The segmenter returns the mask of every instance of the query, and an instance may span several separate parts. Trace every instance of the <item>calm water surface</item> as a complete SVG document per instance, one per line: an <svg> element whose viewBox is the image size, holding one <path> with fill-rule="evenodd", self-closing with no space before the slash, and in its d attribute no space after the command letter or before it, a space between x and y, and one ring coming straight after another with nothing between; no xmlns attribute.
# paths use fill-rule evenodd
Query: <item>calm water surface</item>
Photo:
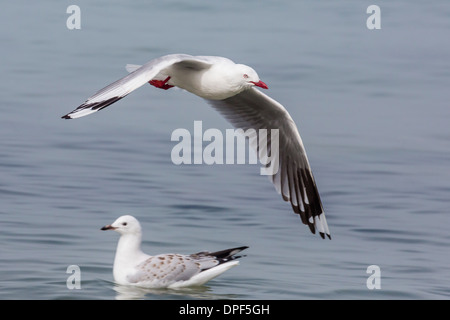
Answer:
<svg viewBox="0 0 450 320"><path fill-rule="evenodd" d="M0 10L1 27L0 136L0 299L358 299L448 299L450 295L449 215L450 175L450 110L448 106L450 81L450 5L443 0L426 5L407 1L378 1L382 14L381 30L368 30L366 25L368 1L266 1L221 1L135 1L131 3L117 1L80 1L82 30L66 29L68 1L8 2ZM254 165L173 165L169 154L176 143L169 140L174 129L185 128L192 132L194 120L203 120L203 128L229 129L230 125L199 98L180 90L158 90L147 85L104 111L79 120L63 121L59 117L75 108L97 90L126 74L125 63L142 64L157 56L180 52L197 55L220 55L253 66L270 88L267 93L285 105L298 125L321 193L333 239L329 242L311 234ZM144 228L143 250L149 254L171 252L189 253L245 245L250 247L239 265L200 289L139 291L114 285L111 269L118 235L98 230L125 213L138 217ZM81 290L68 290L66 283L70 264L81 268ZM370 264L381 268L381 290L369 290L366 285Z"/></svg>

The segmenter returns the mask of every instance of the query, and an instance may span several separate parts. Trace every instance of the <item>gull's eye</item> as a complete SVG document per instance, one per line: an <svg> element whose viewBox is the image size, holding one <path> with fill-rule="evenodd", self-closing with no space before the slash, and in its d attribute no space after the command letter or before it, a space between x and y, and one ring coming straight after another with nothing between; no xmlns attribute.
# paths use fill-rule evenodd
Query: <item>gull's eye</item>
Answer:
<svg viewBox="0 0 450 320"><path fill-rule="evenodd" d="M243 76L246 80L248 77L248 75L247 74L243 74Z"/></svg>
<svg viewBox="0 0 450 320"><path fill-rule="evenodd" d="M127 222L123 222L122 225L125 226L127 225Z"/></svg>

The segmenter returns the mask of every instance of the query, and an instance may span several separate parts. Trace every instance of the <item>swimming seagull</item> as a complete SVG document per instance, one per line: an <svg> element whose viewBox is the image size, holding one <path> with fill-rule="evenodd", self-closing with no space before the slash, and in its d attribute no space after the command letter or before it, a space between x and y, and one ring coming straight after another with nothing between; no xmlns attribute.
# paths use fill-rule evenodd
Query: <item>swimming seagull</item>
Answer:
<svg viewBox="0 0 450 320"><path fill-rule="evenodd" d="M239 264L236 254L249 247L245 246L214 252L200 252L188 255L178 254L161 254L154 256L147 255L141 251L142 230L139 221L131 215L125 215L120 217L111 224L101 228L101 230L114 230L121 234L117 247L113 269L113 274L115 282L122 285L131 285L148 288L173 288L202 285L233 267Z"/></svg>
<svg viewBox="0 0 450 320"><path fill-rule="evenodd" d="M272 158L278 160L278 171L269 176L277 191L281 194L283 199L290 202L295 213L299 214L302 222L309 227L313 234L317 230L323 239L326 235L331 238L318 190L307 157L303 144L296 125L287 111L282 105L255 88L268 89L267 85L261 80L255 70L248 66L241 64L236 64L227 58L212 56L193 56L185 54L171 54L154 59L143 65L126 65L130 74L112 83L99 91L89 98L75 110L63 116L64 119L75 119L96 112L118 101L133 91L147 83L159 88L166 90L176 86L203 98L223 115L233 126L244 130L253 129L258 133L260 129L266 129L269 133L273 129L279 129L279 153ZM253 148L259 153L258 139L249 142ZM271 139L269 135L267 142L268 147Z"/></svg>

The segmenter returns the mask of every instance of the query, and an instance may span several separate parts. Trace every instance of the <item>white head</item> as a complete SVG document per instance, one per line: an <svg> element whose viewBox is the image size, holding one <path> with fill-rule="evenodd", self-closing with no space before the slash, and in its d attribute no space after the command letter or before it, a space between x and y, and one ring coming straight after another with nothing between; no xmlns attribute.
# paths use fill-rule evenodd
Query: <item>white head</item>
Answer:
<svg viewBox="0 0 450 320"><path fill-rule="evenodd" d="M102 227L101 230L112 230L116 231L122 235L127 234L141 234L141 226L138 220L132 216L130 215L124 215L115 220L112 224Z"/></svg>
<svg viewBox="0 0 450 320"><path fill-rule="evenodd" d="M264 89L268 89L268 86L262 81L260 79L258 75L254 69L248 66L241 64L236 64L236 69L234 73L237 77L237 81L239 81L240 82L242 87L246 88L256 86L260 87Z"/></svg>

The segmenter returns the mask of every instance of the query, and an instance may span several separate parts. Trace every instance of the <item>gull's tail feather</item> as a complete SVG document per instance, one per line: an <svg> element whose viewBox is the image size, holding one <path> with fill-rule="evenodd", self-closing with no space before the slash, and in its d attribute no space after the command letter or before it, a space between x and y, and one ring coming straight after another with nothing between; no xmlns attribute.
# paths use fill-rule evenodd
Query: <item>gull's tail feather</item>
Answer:
<svg viewBox="0 0 450 320"><path fill-rule="evenodd" d="M214 252L206 252L208 251L200 252L190 255L197 258L205 256L210 257L214 257L218 260L219 264L221 264L243 257L241 256L236 256L238 253L248 248L248 246L244 246L240 247L232 248Z"/></svg>

